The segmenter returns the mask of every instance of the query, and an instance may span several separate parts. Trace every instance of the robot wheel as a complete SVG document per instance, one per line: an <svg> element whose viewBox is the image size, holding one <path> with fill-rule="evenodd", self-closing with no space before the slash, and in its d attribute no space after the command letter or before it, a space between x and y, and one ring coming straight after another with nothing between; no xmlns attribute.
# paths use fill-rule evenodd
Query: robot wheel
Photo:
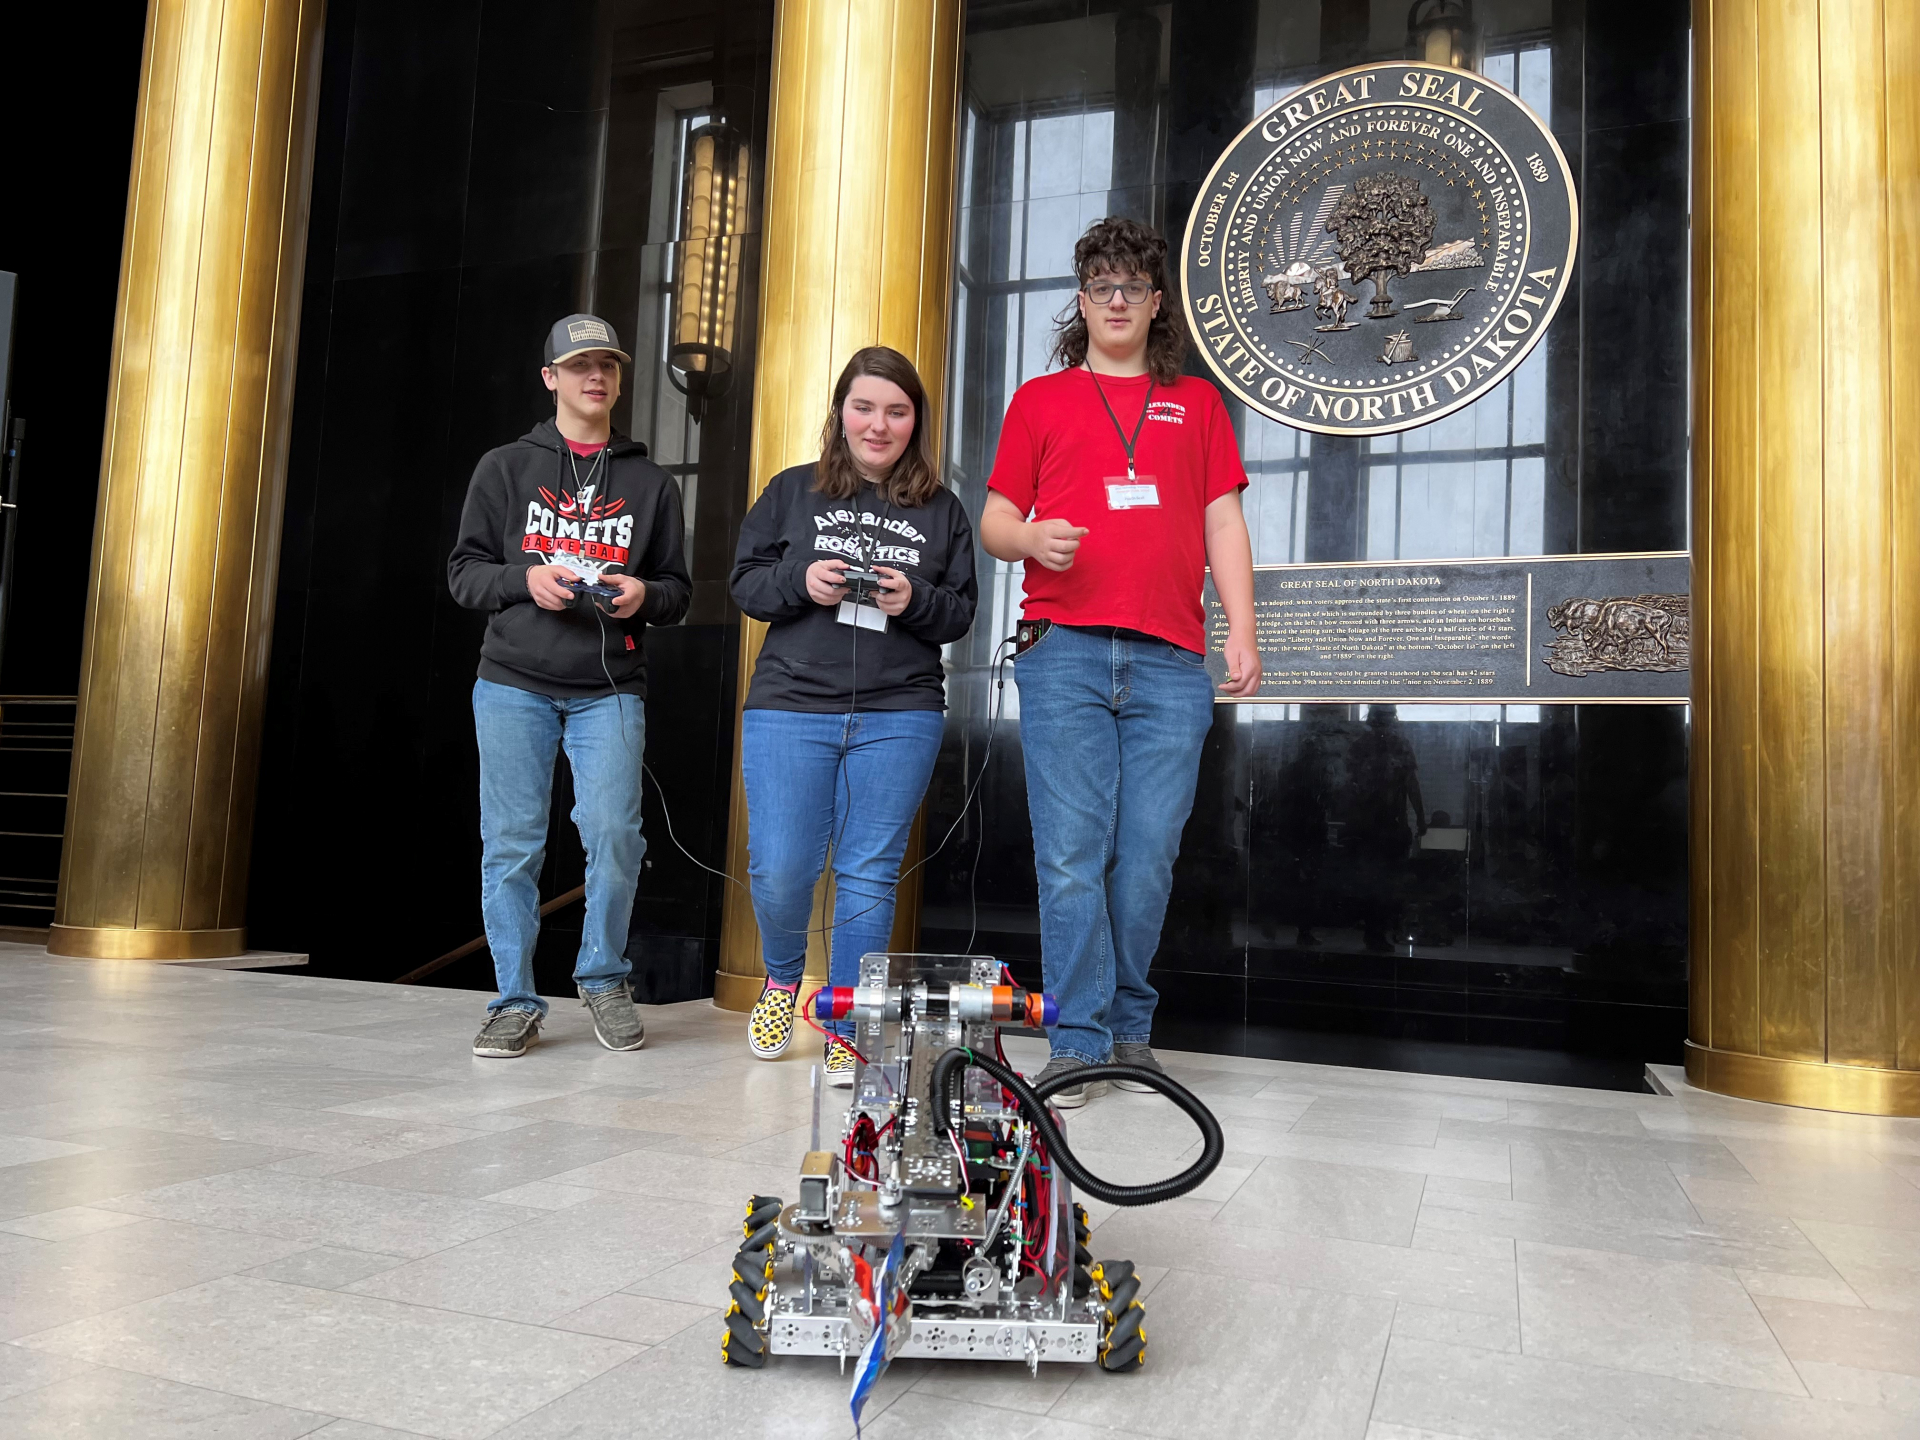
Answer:
<svg viewBox="0 0 1920 1440"><path fill-rule="evenodd" d="M1131 1261L1104 1261L1093 1264L1088 1273L1104 1305L1097 1361L1103 1370L1130 1374L1144 1365L1147 1336L1144 1326L1145 1312L1143 1303L1138 1297L1140 1282Z"/></svg>
<svg viewBox="0 0 1920 1440"><path fill-rule="evenodd" d="M725 1364L761 1369L768 1359L765 1335L766 1300L774 1269L774 1242L783 1201L778 1197L754 1195L748 1199L743 1227L744 1240L732 1263L733 1279L729 1286L730 1303L725 1313L721 1352Z"/></svg>

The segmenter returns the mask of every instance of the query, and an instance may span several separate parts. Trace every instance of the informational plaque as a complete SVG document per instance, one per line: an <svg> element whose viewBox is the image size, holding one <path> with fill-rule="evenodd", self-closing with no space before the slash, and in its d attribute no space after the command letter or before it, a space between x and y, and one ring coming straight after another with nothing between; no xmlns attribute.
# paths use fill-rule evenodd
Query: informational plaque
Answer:
<svg viewBox="0 0 1920 1440"><path fill-rule="evenodd" d="M1683 703L1688 699L1690 654L1689 556L1684 552L1270 566L1255 570L1255 622L1263 669L1260 691L1248 701L1273 703L1464 702L1487 703ZM1225 679L1226 618L1208 581L1209 666L1217 682Z"/></svg>

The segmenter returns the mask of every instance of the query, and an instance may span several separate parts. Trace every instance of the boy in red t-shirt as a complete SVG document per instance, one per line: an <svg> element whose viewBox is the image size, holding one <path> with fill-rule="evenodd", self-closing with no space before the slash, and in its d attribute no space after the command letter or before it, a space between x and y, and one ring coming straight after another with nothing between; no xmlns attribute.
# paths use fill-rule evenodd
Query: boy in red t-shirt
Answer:
<svg viewBox="0 0 1920 1440"><path fill-rule="evenodd" d="M1061 1006L1043 1079L1108 1059L1158 1070L1149 1042L1157 993L1148 981L1212 710L1202 593L1209 566L1228 621L1226 695L1256 694L1262 672L1254 637L1251 547L1238 493L1247 483L1232 425L1215 388L1179 371L1187 339L1164 295L1167 244L1157 232L1132 220L1109 218L1092 226L1076 245L1077 310L1055 339L1053 357L1063 368L1022 385L1008 408L980 525L981 543L997 559L1025 561L1025 605L1016 662L1024 756L1038 876L1045 985ZM1054 1103L1076 1107L1105 1089L1098 1081L1056 1092Z"/></svg>

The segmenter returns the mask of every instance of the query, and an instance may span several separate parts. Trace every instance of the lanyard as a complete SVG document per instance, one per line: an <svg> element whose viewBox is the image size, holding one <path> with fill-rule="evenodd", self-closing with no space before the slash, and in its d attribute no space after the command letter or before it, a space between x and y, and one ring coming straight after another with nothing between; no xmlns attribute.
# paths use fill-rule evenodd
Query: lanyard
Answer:
<svg viewBox="0 0 1920 1440"><path fill-rule="evenodd" d="M1154 388L1151 379L1132 436L1128 436L1106 396L1095 371L1089 365L1088 372L1126 452L1128 482L1136 480L1135 465L1135 449L1149 409Z"/></svg>

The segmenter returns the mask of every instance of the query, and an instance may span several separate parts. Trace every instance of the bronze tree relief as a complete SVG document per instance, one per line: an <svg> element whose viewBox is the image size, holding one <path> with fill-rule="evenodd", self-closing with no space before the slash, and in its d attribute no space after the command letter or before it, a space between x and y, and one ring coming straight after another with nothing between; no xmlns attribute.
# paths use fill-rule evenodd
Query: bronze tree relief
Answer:
<svg viewBox="0 0 1920 1440"><path fill-rule="evenodd" d="M1406 275L1421 263L1435 231L1435 215L1416 179L1390 171L1357 177L1335 208L1324 228L1336 236L1343 265L1351 277L1371 279L1375 293L1366 316L1370 319L1385 319L1395 314L1388 286L1395 275Z"/></svg>

